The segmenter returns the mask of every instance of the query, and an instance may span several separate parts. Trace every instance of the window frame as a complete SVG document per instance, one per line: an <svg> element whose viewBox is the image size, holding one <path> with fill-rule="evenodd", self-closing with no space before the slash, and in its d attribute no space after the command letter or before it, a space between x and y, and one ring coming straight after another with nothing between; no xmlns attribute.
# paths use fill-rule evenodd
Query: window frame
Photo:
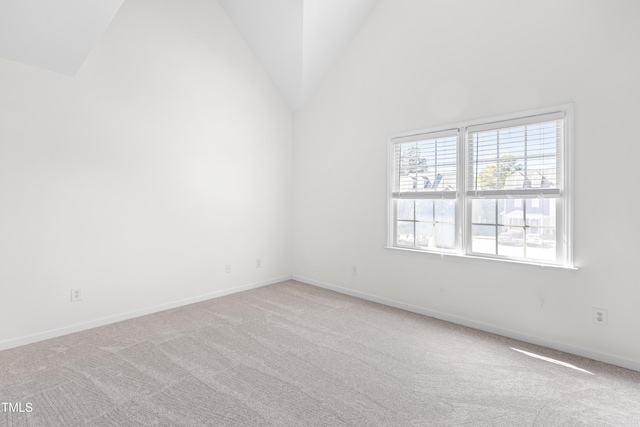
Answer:
<svg viewBox="0 0 640 427"><path fill-rule="evenodd" d="M455 178L456 190L447 190L446 187L439 191L420 191L414 186L415 191L401 191L402 184L396 186L396 177L394 173L390 178L391 194L391 202L394 218L392 226L391 241L392 246L405 249L413 249L422 250L416 247L415 238L415 228L418 223L432 223L436 229L438 223L436 213L436 201L452 200L456 202L459 184L457 168L460 167L458 158L459 148L459 133L458 129L440 129L434 132L406 135L397 138L391 146L391 156L390 165L391 171L395 171L396 157L396 144L403 144L435 141L436 145L434 149L437 153L437 140L455 139L456 155L456 173ZM396 204L401 200L429 200L433 201L433 221L419 221L416 217L416 207L414 202L414 220L399 219L395 217L396 209ZM410 222L414 223L414 247L398 244L397 238L398 234L398 230L397 226L399 222ZM454 217L454 230L458 221ZM437 177L433 180L437 183ZM457 206L454 206L457 213ZM454 249L457 247L454 242Z"/></svg>
<svg viewBox="0 0 640 427"><path fill-rule="evenodd" d="M387 151L387 234L386 248L420 253L469 259L491 260L506 263L525 264L575 270L573 257L573 104L564 104L538 109L506 114L411 131L396 133L388 136ZM472 201L478 196L468 196L467 178L470 173L470 158L467 145L470 131L490 127L507 127L523 124L545 123L544 116L555 116L562 120L562 146L558 153L558 165L562 169L557 173L560 180L558 196L554 198L540 191L520 191L519 199L531 199L541 197L556 203L556 257L554 261L547 261L500 255L491 255L473 252L471 246L472 236L471 232L472 224L471 211ZM394 193L395 153L395 145L405 141L425 139L430 135L440 135L457 130L457 172L455 196L455 244L452 250L397 245L397 237L396 200L403 198ZM495 192L482 191L484 197L495 198Z"/></svg>

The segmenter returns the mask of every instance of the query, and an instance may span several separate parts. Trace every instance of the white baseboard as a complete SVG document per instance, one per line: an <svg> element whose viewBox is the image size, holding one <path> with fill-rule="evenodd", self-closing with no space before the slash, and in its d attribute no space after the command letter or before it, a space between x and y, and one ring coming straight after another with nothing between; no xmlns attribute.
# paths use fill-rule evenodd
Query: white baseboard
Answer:
<svg viewBox="0 0 640 427"><path fill-rule="evenodd" d="M594 351L547 339L502 328L465 318L419 307L397 301L334 285L305 277L294 275L293 279L307 284L331 290L348 295L427 316L491 333L507 337L576 355L633 370L640 371L640 362L604 353Z"/></svg>
<svg viewBox="0 0 640 427"><path fill-rule="evenodd" d="M289 275L239 286L176 301L121 314L101 318L61 328L46 331L22 337L6 340L0 342L0 351L30 344L98 327L171 309L216 298L285 281L293 278Z"/></svg>

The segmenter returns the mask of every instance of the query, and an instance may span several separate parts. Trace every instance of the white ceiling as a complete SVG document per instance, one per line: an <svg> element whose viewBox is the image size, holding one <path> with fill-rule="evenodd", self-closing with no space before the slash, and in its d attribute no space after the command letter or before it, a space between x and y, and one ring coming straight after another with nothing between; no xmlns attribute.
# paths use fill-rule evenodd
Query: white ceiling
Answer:
<svg viewBox="0 0 640 427"><path fill-rule="evenodd" d="M122 4L123 0L0 0L0 57L70 75L75 75L98 39L103 33Z"/></svg>
<svg viewBox="0 0 640 427"><path fill-rule="evenodd" d="M301 108L320 83L328 70L349 43L377 0L218 0L261 62L293 110Z"/></svg>
<svg viewBox="0 0 640 427"><path fill-rule="evenodd" d="M321 82L326 73L349 43L377 0L218 0L237 28L257 56L292 109L301 108ZM0 0L0 57L74 76L80 68L93 46L109 25L124 0Z"/></svg>

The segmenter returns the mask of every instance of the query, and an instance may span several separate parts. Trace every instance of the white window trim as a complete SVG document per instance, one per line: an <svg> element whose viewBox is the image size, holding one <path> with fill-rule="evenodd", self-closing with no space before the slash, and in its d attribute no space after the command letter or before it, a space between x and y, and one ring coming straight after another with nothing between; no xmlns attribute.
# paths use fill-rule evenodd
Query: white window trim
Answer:
<svg viewBox="0 0 640 427"><path fill-rule="evenodd" d="M564 104L549 107L461 122L406 132L400 132L389 135L387 147L387 240L385 248L429 257L485 263L496 263L500 265L530 266L537 269L543 267L549 270L577 270L573 261L573 122L573 104ZM479 255L470 253L470 245L468 217L469 213L466 191L465 175L467 170L466 137L468 129L473 127L478 128L490 127L501 122L523 119L525 121L537 116L544 116L555 113L563 115L564 123L564 141L561 154L563 187L558 208L561 210L557 233L557 242L565 242L557 249L563 251L560 257L561 264L551 264L540 261ZM456 242L454 251L423 249L395 246L395 220L392 181L393 168L394 144L401 140L419 139L426 134L436 134L453 130L459 128L456 209Z"/></svg>

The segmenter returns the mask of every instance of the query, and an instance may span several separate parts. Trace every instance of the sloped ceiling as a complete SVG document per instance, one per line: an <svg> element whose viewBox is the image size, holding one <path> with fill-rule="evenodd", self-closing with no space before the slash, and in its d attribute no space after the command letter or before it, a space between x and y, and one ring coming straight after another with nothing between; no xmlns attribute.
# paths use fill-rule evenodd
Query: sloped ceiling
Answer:
<svg viewBox="0 0 640 427"><path fill-rule="evenodd" d="M218 0L237 28L257 56L292 109L301 108L320 83L326 73L349 43L377 0ZM73 76L77 73L93 46L106 29L125 0L0 0L0 57Z"/></svg>
<svg viewBox="0 0 640 427"><path fill-rule="evenodd" d="M120 7L124 0L1 0L0 5L0 57L14 61L70 75L75 75L96 42L106 29Z"/></svg>
<svg viewBox="0 0 640 427"><path fill-rule="evenodd" d="M377 0L218 0L239 31L256 54L292 109L301 108L322 80L326 73L349 43Z"/></svg>

